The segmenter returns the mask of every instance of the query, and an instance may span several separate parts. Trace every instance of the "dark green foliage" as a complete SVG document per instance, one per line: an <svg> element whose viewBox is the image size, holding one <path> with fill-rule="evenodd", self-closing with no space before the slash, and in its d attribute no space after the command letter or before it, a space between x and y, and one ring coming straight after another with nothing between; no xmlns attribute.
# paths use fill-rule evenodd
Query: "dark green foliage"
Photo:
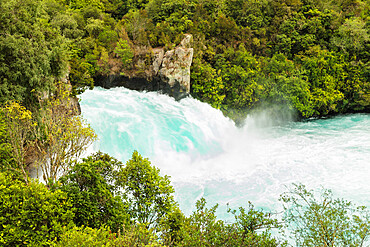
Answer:
<svg viewBox="0 0 370 247"><path fill-rule="evenodd" d="M1 0L0 9L0 90L1 103L13 99L21 101L28 107L34 107L38 94L53 89L53 81L65 75L67 66L66 65L67 60L64 45L65 41L60 34L48 26L47 22L48 16L41 1L35 1Z"/></svg>
<svg viewBox="0 0 370 247"><path fill-rule="evenodd" d="M262 28L266 27L269 23L269 19L267 15L268 7L268 1L264 1L254 0L250 1L236 0L233 0L225 2L225 12L236 21L238 25L245 26L249 26L253 30L257 31Z"/></svg>
<svg viewBox="0 0 370 247"><path fill-rule="evenodd" d="M286 56L282 54L275 54L272 58L268 58L262 61L262 72L267 76L262 81L263 88L265 89L262 98L264 108L273 108L276 110L277 107L295 109L304 117L308 117L313 115L313 111L311 101L311 97L309 85L301 71L297 70L294 66L293 61L288 60Z"/></svg>
<svg viewBox="0 0 370 247"><path fill-rule="evenodd" d="M132 0L128 1L108 0L65 0L9 1L1 0L0 19L1 24L0 49L0 95L3 101L13 99L24 101L27 106L35 103L40 92L52 90L56 80L66 75L66 61L69 60L69 78L76 94L93 87L93 79L99 76L127 72L131 75L149 69L150 63L137 68L134 64L146 55L150 56L150 49L159 46L171 49L180 43L184 33L193 34L194 59L191 77L191 89L193 96L210 104L235 119L241 119L253 109L279 104L283 108L292 108L302 118L357 111L369 111L369 59L370 37L368 21L370 11L366 1L341 1L257 0L203 1L187 0ZM274 71L269 71L272 66L284 66Z"/></svg>
<svg viewBox="0 0 370 247"><path fill-rule="evenodd" d="M130 221L126 212L126 208L121 198L118 194L118 188L115 183L117 176L117 171L120 167L121 163L106 154L97 153L82 160L83 162L74 164L66 176L60 178L59 182L61 183L60 189L66 192L73 202L73 206L76 211L74 221L77 226L87 226L97 228L103 225L109 226L113 231L117 231L121 227Z"/></svg>
<svg viewBox="0 0 370 247"><path fill-rule="evenodd" d="M109 30L105 30L99 34L98 38L99 42L106 46L104 47L108 49L109 49L109 46L111 46L115 43L116 43L118 39L118 35L116 31L107 29Z"/></svg>
<svg viewBox="0 0 370 247"><path fill-rule="evenodd" d="M41 45L42 41L34 42L19 35L11 35L4 37L0 37L0 58L1 70L0 74L1 80L1 98L2 102L12 99L20 101L25 101L29 104L33 95L30 91L35 90L41 92L50 89L52 82L50 63L50 58L46 56L47 48Z"/></svg>
<svg viewBox="0 0 370 247"><path fill-rule="evenodd" d="M71 199L67 197L67 194L59 190L52 192L44 185L33 181L27 185L0 172L0 245L5 246L49 246L62 233L63 227L72 225L74 214L72 210L72 206Z"/></svg>
<svg viewBox="0 0 370 247"><path fill-rule="evenodd" d="M192 92L194 96L200 99L204 102L206 102L216 108L220 108L225 96L223 93L224 91L224 84L222 80L221 73L215 69L208 63L202 63L197 59L193 61L191 73L192 83Z"/></svg>
<svg viewBox="0 0 370 247"><path fill-rule="evenodd" d="M69 172L59 180L60 185L56 184L57 187L66 192L73 201L73 205L76 211L74 220L77 226L88 226L94 228L98 228L104 225L108 226L115 232L122 227L129 225L132 220L143 224L151 228L155 228L158 224L172 209L176 204L173 197L173 189L167 176L161 177L158 169L150 165L150 163L147 159L143 159L137 152L134 152L131 160L129 160L125 166L120 162L106 154L100 152L83 159L83 162L74 164Z"/></svg>
<svg viewBox="0 0 370 247"><path fill-rule="evenodd" d="M70 81L73 86L73 93L76 94L84 92L87 89L92 89L94 84L93 85L94 82L91 74L89 70L92 66L92 65L77 57L76 57L70 60L70 72L69 77Z"/></svg>
<svg viewBox="0 0 370 247"><path fill-rule="evenodd" d="M182 242L183 238L183 234L182 230L185 226L186 222L186 218L185 216L178 207L173 207L172 210L165 215L160 222L158 229L160 233L160 237L163 243L167 246L175 246Z"/></svg>

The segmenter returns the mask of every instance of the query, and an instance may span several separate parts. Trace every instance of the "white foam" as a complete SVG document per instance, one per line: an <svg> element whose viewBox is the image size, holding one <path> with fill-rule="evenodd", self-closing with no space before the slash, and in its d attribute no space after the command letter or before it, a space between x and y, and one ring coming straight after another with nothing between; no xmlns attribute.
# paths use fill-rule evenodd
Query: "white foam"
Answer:
<svg viewBox="0 0 370 247"><path fill-rule="evenodd" d="M170 175L177 192L177 197L184 212L189 213L193 210L195 201L201 196L205 196L211 204L218 203L224 208L226 203L237 206L245 206L249 200L259 206L272 209L279 206L278 198L292 182L301 182L314 189L322 185L327 188L333 189L336 194L370 207L370 136L370 115L350 115L330 119L296 123L289 123L278 126L266 125L260 129L260 120L248 119L245 127L239 129L219 111L206 104L191 98L187 98L178 102L169 97L155 93L136 92L121 88L106 90L96 88L81 95L81 103L82 113L99 135L100 141L94 145L94 151L100 149L125 162L135 149L151 160L154 165L160 168L162 173ZM269 121L265 113L263 121Z"/></svg>

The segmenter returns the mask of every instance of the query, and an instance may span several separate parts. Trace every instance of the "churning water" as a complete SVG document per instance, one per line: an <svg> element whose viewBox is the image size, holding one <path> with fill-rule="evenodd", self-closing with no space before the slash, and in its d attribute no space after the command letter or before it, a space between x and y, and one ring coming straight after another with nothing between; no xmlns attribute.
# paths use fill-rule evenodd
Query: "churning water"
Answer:
<svg viewBox="0 0 370 247"><path fill-rule="evenodd" d="M162 174L170 175L176 191L176 198L185 214L190 214L195 207L195 201L204 196L211 207L216 203L220 204L219 216L226 218L226 204L229 203L231 207L246 206L249 200L257 206L271 210L280 210L279 196L293 183L302 183L312 189L323 186L334 191L335 195L352 201L359 205L370 206L370 114L356 114L303 122L288 122L277 126L264 124L262 128L259 122L252 118L248 120L243 128L237 128L232 121L224 117L222 113L206 104L189 97L178 102L167 96L152 92L148 93L119 88L107 90L99 88L84 92L80 97L82 113L98 134L99 139L93 146L91 151L101 150L126 163L135 149L160 169Z"/></svg>

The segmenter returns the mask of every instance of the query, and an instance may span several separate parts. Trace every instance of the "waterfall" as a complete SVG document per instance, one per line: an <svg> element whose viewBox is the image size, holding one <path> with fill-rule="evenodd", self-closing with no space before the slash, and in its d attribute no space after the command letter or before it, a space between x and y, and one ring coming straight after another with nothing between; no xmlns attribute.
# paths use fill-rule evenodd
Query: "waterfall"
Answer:
<svg viewBox="0 0 370 247"><path fill-rule="evenodd" d="M322 186L333 190L336 196L343 197L359 205L370 206L370 184L368 180L370 176L370 114L355 114L302 122L289 122L277 125L265 125L253 118L248 119L244 127L239 128L219 111L204 103L189 97L180 101L176 101L170 97L153 92L139 92L121 88L109 89L96 88L80 95L82 113L100 138L91 148L90 152L101 150L111 155L125 163L130 158L133 151L137 150L143 157L147 157L164 174L169 175L176 191L176 198L185 214L190 214L195 207L195 201L201 197L205 197L209 205L220 204L219 215L225 218L227 202L231 207L246 206L249 200L257 206L271 210L280 210L279 196L293 183L302 183L311 188Z"/></svg>

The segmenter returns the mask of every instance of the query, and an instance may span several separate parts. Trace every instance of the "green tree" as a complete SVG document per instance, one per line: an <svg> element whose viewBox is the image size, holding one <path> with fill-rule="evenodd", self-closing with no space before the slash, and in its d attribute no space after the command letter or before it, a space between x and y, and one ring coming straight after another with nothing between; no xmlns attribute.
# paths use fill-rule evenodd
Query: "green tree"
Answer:
<svg viewBox="0 0 370 247"><path fill-rule="evenodd" d="M77 159L86 151L87 147L93 143L97 136L81 116L74 116L76 110L71 102L70 91L66 89L64 84L60 83L58 86L58 90L54 95L43 101L44 108L41 114L41 120L42 124L38 130L38 141L36 142L40 155L38 161L43 173L43 177L46 182L52 181L56 181L58 177L65 173L73 161Z"/></svg>
<svg viewBox="0 0 370 247"><path fill-rule="evenodd" d="M38 101L37 100L40 94L53 90L53 84L55 78L59 79L66 75L67 67L67 56L65 44L65 40L55 29L51 28L47 21L49 17L45 11L44 4L39 0L35 1L27 0L0 0L0 7L0 94L0 101L4 102L8 100L17 100L21 102L29 109L37 108Z"/></svg>
<svg viewBox="0 0 370 247"><path fill-rule="evenodd" d="M176 204L173 196L174 190L170 183L169 176L161 176L159 169L152 166L149 160L144 158L136 151L132 155L132 157L120 171L120 178L119 182L123 189L123 191L126 196L126 202L128 206L128 211L133 219L140 223L145 223L149 227L155 228L164 216L169 213Z"/></svg>
<svg viewBox="0 0 370 247"><path fill-rule="evenodd" d="M225 2L225 9L226 13L230 16L240 25L244 26L248 26L252 28L252 30L257 30L266 27L268 23L269 19L265 15L267 14L263 12L267 9L268 1L254 0L245 1L241 0L233 0Z"/></svg>
<svg viewBox="0 0 370 247"><path fill-rule="evenodd" d="M77 94L82 93L87 89L93 89L94 83L94 81L92 77L91 69L92 65L84 60L77 56L76 56L69 61L70 65L70 71L69 78L71 83L73 87L73 94Z"/></svg>
<svg viewBox="0 0 370 247"><path fill-rule="evenodd" d="M22 172L17 168L18 166L13 156L12 148L8 140L8 128L5 121L4 122L3 116L4 115L0 114L0 172L6 173L22 179Z"/></svg>
<svg viewBox="0 0 370 247"><path fill-rule="evenodd" d="M76 39L81 37L84 35L84 31L79 28L78 23L76 19L72 14L73 13L66 14L58 12L53 18L50 23L51 25L56 27L58 28L60 33L69 39Z"/></svg>
<svg viewBox="0 0 370 247"><path fill-rule="evenodd" d="M224 84L222 80L222 76L220 74L220 70L217 72L212 66L207 63L203 63L198 59L193 61L191 73L191 85L193 93L196 97L200 99L204 102L206 102L216 108L220 108L225 96L223 93L224 91Z"/></svg>
<svg viewBox="0 0 370 247"><path fill-rule="evenodd" d="M280 240L275 237L272 237L271 230L274 229L281 229L282 227L281 223L275 218L273 218L274 215L269 212L264 212L261 210L257 210L251 202L248 202L248 208L239 207L238 210L233 210L229 209L228 212L234 215L235 222L228 225L227 227L229 239L228 240L230 246L285 246L286 242Z"/></svg>
<svg viewBox="0 0 370 247"><path fill-rule="evenodd" d="M76 211L74 221L77 226L88 226L94 228L98 228L104 225L108 226L115 232L126 225L129 225L129 217L127 213L127 209L124 204L119 191L120 187L117 187L116 182L119 175L117 170L121 167L122 163L106 154L98 152L73 165L66 175L59 179L61 190L66 192L73 202L73 206Z"/></svg>
<svg viewBox="0 0 370 247"><path fill-rule="evenodd" d="M323 188L318 195L312 190L308 190L303 184L294 184L293 188L281 195L281 199L285 210L284 215L284 219L292 233L297 246L364 246L370 235L370 215L366 207L357 207L350 202L343 199L334 198L332 191Z"/></svg>
<svg viewBox="0 0 370 247"><path fill-rule="evenodd" d="M85 28L91 37L98 38L99 34L104 31L104 21L99 19L88 18L87 24Z"/></svg>
<svg viewBox="0 0 370 247"><path fill-rule="evenodd" d="M222 220L217 220L216 211L219 205L216 205L211 208L206 208L206 200L202 198L196 202L196 209L190 217L186 219L184 226L181 229L182 236L182 240L179 245L182 246L224 246L227 234L225 224Z"/></svg>
<svg viewBox="0 0 370 247"><path fill-rule="evenodd" d="M345 51L350 52L350 54L355 54L355 52L361 51L364 47L365 43L370 41L370 34L366 27L366 22L361 19L362 18L356 17L351 18L346 20L338 29L338 35L333 37L332 40L333 44Z"/></svg>
<svg viewBox="0 0 370 247"><path fill-rule="evenodd" d="M174 208L170 212L165 215L160 222L158 229L160 233L160 238L165 246L179 246L179 245L182 241L184 236L183 229L185 228L186 220L185 216L178 207L172 207Z"/></svg>
<svg viewBox="0 0 370 247"><path fill-rule="evenodd" d="M101 0L57 0L60 1L66 5L73 9L81 9L87 7L87 6L96 8L100 9L104 9L104 6Z"/></svg>
<svg viewBox="0 0 370 247"><path fill-rule="evenodd" d="M131 64L133 57L134 56L129 44L127 41L127 40L120 39L117 43L117 45L114 51L118 56L119 57L120 57L124 67L126 67Z"/></svg>
<svg viewBox="0 0 370 247"><path fill-rule="evenodd" d="M36 123L34 123L32 117L32 113L23 106L16 102L10 101L5 104L0 110L0 112L5 129L6 142L9 144L4 148L9 148L11 152L11 155L15 162L6 163L4 168L15 173L20 172L25 183L28 184L29 178L26 161L27 148L32 146L31 139L31 135L35 127Z"/></svg>
<svg viewBox="0 0 370 247"><path fill-rule="evenodd" d="M293 61L287 59L286 55L280 54L274 54L273 58L267 58L262 61L262 71L265 77L262 81L263 86L265 90L263 92L261 97L265 108L274 109L278 115L282 113L276 110L281 107L281 110L288 108L296 110L300 116L307 117L312 116L314 112L312 103L309 84L305 79L301 71L296 69Z"/></svg>
<svg viewBox="0 0 370 247"><path fill-rule="evenodd" d="M221 69L226 90L225 91L225 103L230 107L234 109L246 110L251 108L256 103L259 101L261 92L263 91L263 86L260 82L261 74L260 63L252 54L248 52L243 44L241 44L238 50L234 51L234 49L230 48L224 54L226 61L220 60L220 64L218 65Z"/></svg>
<svg viewBox="0 0 370 247"><path fill-rule="evenodd" d="M310 99L313 109L313 116L319 116L339 112L340 108L338 106L344 98L343 94L340 90L340 86L345 78L343 68L343 57L336 53L321 49L320 47L316 46L311 49L304 55L297 56L302 67L303 72L302 74L308 82L310 89Z"/></svg>

